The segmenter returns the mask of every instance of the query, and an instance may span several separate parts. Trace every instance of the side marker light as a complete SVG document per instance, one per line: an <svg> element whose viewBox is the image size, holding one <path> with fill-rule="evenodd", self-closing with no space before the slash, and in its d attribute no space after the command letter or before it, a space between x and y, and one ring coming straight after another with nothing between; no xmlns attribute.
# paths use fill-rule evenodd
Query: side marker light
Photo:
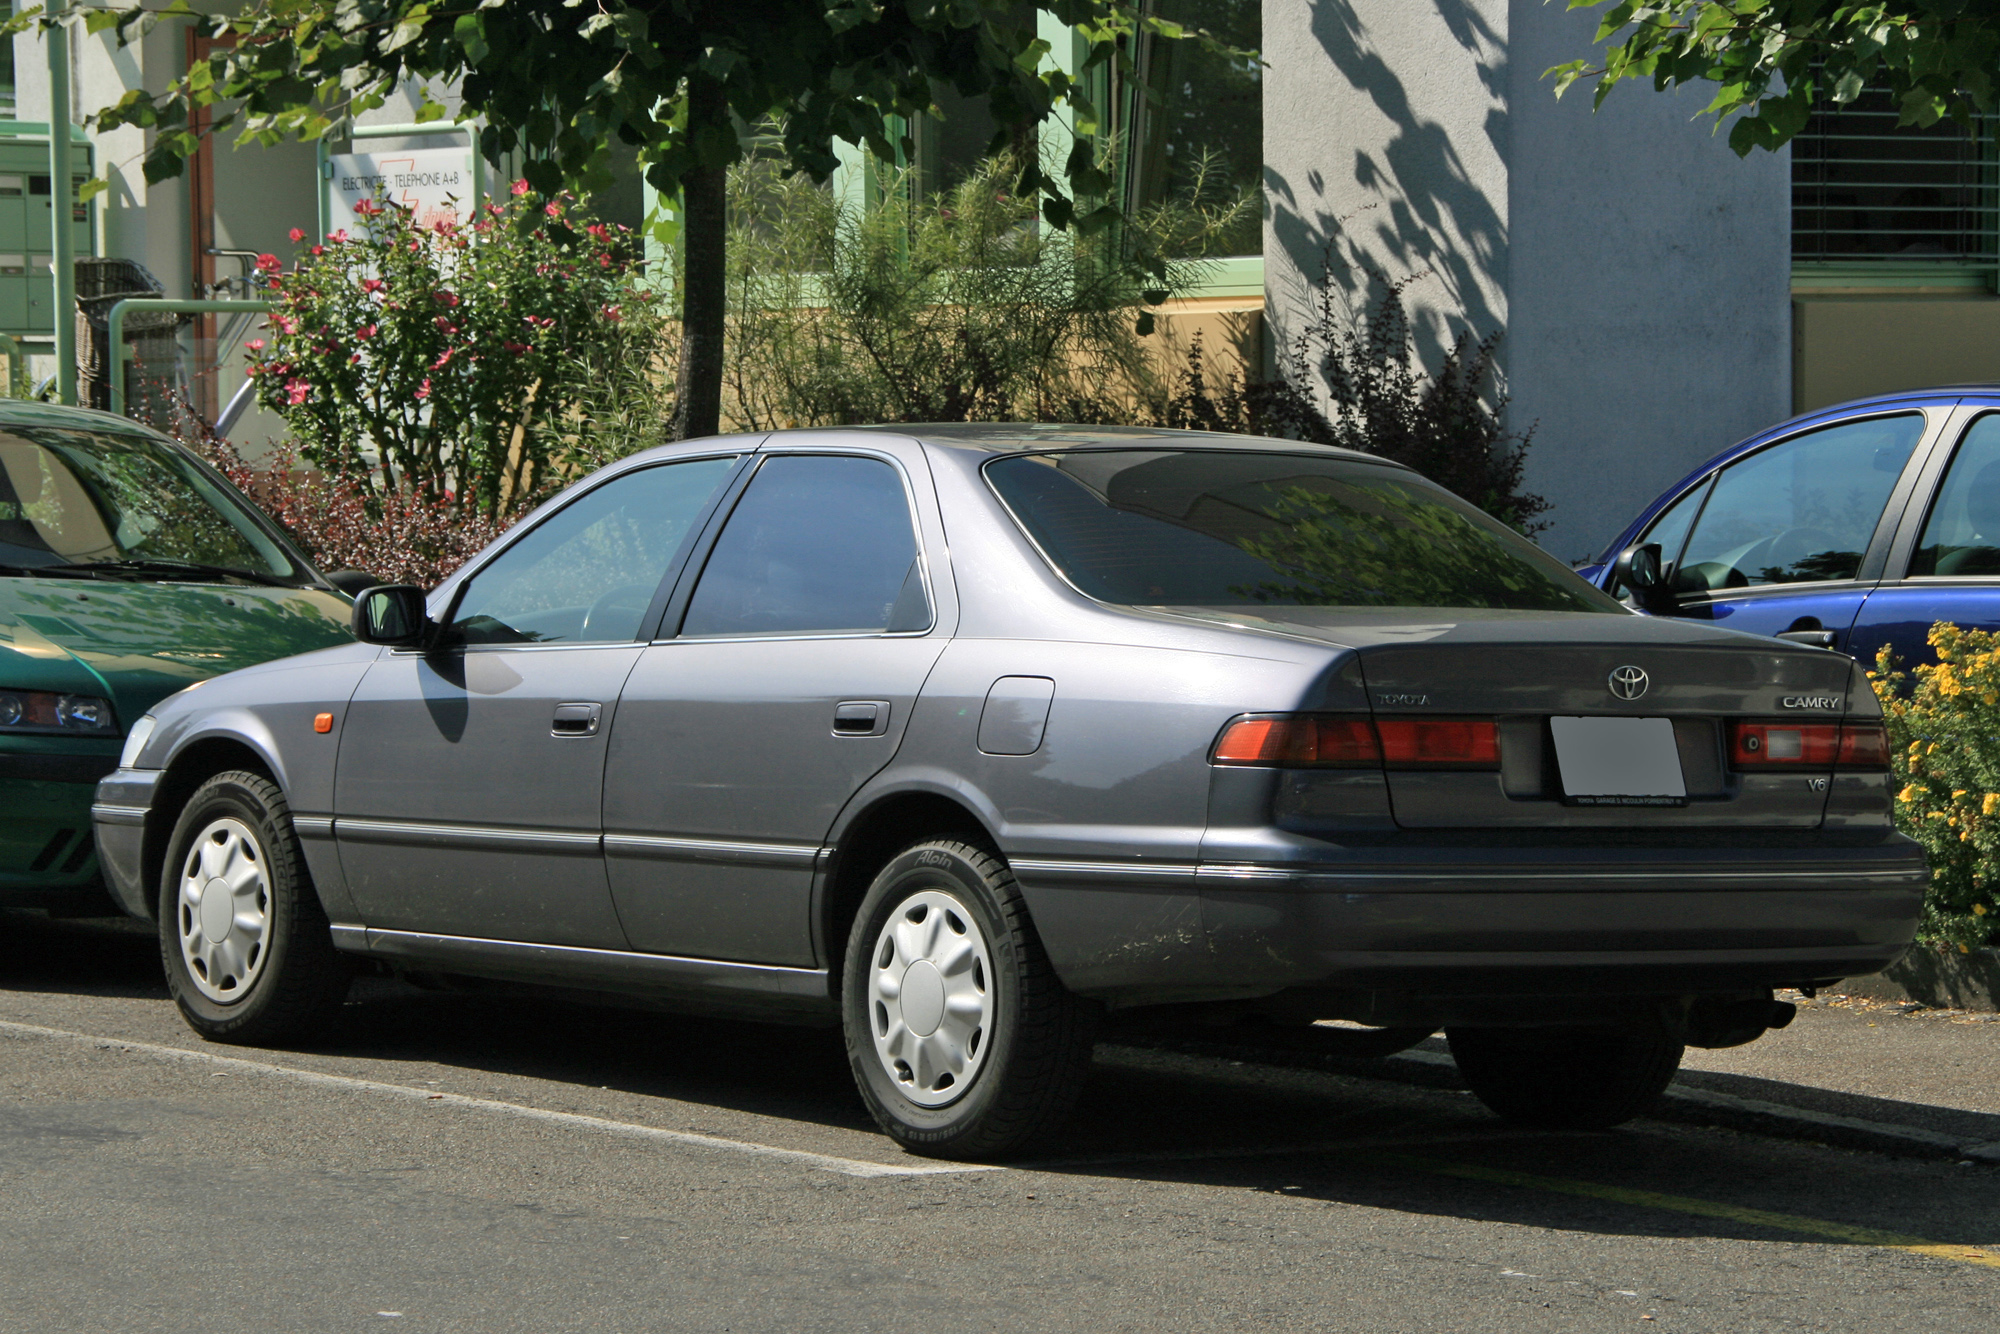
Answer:
<svg viewBox="0 0 2000 1334"><path fill-rule="evenodd" d="M313 722L314 732L321 734L330 733L333 726L333 715L329 712L322 712L315 715Z"/></svg>

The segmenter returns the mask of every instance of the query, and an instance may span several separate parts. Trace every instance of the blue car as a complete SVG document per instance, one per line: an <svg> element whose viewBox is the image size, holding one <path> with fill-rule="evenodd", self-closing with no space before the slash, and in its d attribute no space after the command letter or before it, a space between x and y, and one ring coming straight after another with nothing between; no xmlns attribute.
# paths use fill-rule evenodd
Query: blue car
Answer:
<svg viewBox="0 0 2000 1334"><path fill-rule="evenodd" d="M1896 393L1848 402L1793 418L1723 451L1667 491L1579 574L1646 611L1837 649L1869 664L1885 644L1905 666L1935 660L1925 637L1938 620L1983 630L2000 630L2000 384L1976 384Z"/></svg>

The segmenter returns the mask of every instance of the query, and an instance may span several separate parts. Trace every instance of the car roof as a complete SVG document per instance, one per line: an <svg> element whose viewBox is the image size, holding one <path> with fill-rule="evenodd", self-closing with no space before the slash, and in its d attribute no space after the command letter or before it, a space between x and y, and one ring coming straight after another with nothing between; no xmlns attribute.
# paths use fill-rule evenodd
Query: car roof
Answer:
<svg viewBox="0 0 2000 1334"><path fill-rule="evenodd" d="M0 426L20 425L66 427L72 429L114 430L151 436L160 434L147 425L107 411L29 400L0 398Z"/></svg>
<svg viewBox="0 0 2000 1334"><path fill-rule="evenodd" d="M1592 561L1605 562L1691 484L1714 469L1765 446L1804 427L1882 408L1907 408L1954 403L1967 396L2000 396L2000 381L1949 384L1887 392L1818 407L1775 422L1711 454L1692 470L1656 495Z"/></svg>
<svg viewBox="0 0 2000 1334"><path fill-rule="evenodd" d="M934 444L992 454L1045 450L1092 448L1129 448L1149 443L1185 448L1324 454L1391 467L1406 466L1378 455L1312 442L1233 433L1136 426L1041 423L918 423L869 425L774 433L770 438L773 443L793 434L823 435L834 432L898 435Z"/></svg>

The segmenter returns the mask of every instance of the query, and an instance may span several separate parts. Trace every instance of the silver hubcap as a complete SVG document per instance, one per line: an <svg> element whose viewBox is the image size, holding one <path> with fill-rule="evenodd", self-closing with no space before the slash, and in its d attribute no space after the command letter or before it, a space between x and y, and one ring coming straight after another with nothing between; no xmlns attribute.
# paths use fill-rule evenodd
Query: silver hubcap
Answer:
<svg viewBox="0 0 2000 1334"><path fill-rule="evenodd" d="M915 1105L941 1107L963 1095L971 1086L990 1048L993 1006L991 961L988 946L973 916L957 898L940 890L923 890L904 899L886 921L875 943L869 987L870 1025L878 1060L899 1091Z"/></svg>
<svg viewBox="0 0 2000 1334"><path fill-rule="evenodd" d="M224 1003L242 999L260 974L267 954L271 903L265 861L254 832L238 819L227 817L215 820L203 829L190 848L180 878L178 928L182 956L195 987L208 999Z"/></svg>

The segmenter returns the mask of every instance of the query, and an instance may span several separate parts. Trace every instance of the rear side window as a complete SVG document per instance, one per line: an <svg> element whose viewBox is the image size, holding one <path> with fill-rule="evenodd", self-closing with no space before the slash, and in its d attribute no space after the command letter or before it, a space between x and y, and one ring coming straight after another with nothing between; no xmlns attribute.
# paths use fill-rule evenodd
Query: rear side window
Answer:
<svg viewBox="0 0 2000 1334"><path fill-rule="evenodd" d="M1982 416L1971 427L1956 450L1922 534L1909 572L1914 576L2000 576L2000 414Z"/></svg>
<svg viewBox="0 0 2000 1334"><path fill-rule="evenodd" d="M1330 456L1239 451L1103 450L1007 457L986 465L990 482L1043 552L1082 592L1101 601L1131 605L1239 606L1260 605L1447 607L1621 612L1625 609L1519 535L1435 485L1391 468Z"/></svg>
<svg viewBox="0 0 2000 1334"><path fill-rule="evenodd" d="M1722 470L1688 540L1676 572L1676 587L1689 591L1715 591L1756 585L1850 579L1855 576L1893 488L1925 430L1922 414L1909 414L1843 424L1804 434L1761 451Z"/></svg>
<svg viewBox="0 0 2000 1334"><path fill-rule="evenodd" d="M779 455L765 460L726 524L703 571L683 623L682 636L726 636L923 630L931 621L918 563L918 549L905 489L896 468L881 460L855 456Z"/></svg>

